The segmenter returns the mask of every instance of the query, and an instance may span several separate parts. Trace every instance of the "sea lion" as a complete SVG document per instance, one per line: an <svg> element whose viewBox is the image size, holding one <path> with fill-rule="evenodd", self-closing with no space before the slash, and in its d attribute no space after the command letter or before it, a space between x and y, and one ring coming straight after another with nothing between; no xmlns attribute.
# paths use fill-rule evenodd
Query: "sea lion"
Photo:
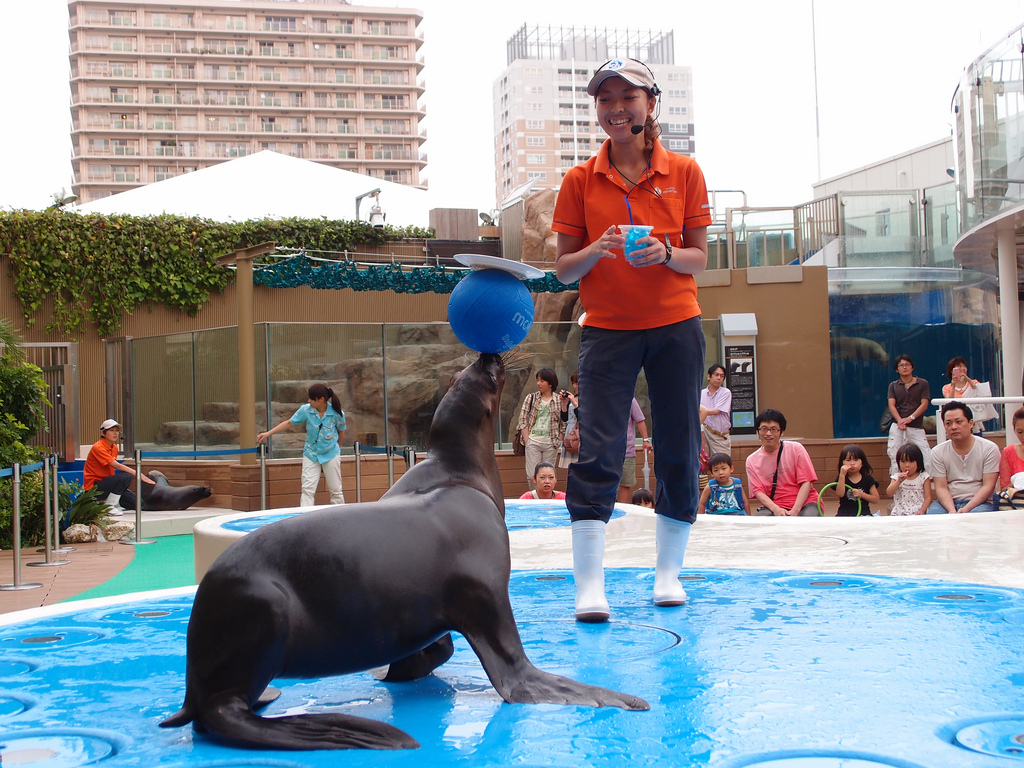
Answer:
<svg viewBox="0 0 1024 768"><path fill-rule="evenodd" d="M149 477L155 481L155 485L143 484L143 499L142 510L147 511L163 511L186 510L198 501L210 497L213 488L193 485L185 486L174 486L170 485L165 475L157 470L153 470L146 473ZM133 502L130 506L135 507Z"/></svg>
<svg viewBox="0 0 1024 768"><path fill-rule="evenodd" d="M449 631L460 631L478 656L494 688L506 702L612 706L633 710L650 709L642 699L543 672L530 663L523 649L508 595L511 562L501 482L494 454L494 431L505 370L499 355L485 354L456 375L433 415L426 458L407 472L379 501L312 511L262 528L237 541L217 559L199 584L188 628L185 700L181 710L160 724L166 727L193 723L195 729L237 746L275 749L414 748L420 745L407 734L388 724L343 714L317 714L264 718L252 711L268 684L277 677L305 678L352 673L390 664L387 681L418 679L445 662L453 654Z"/></svg>

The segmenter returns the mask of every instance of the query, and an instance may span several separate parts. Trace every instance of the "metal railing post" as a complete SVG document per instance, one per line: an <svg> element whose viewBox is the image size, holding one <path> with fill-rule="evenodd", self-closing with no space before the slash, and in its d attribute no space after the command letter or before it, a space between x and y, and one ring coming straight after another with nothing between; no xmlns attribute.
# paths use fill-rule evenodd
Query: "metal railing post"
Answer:
<svg viewBox="0 0 1024 768"><path fill-rule="evenodd" d="M134 454L135 460L136 482L136 507L134 539L121 539L119 543L129 545L138 545L156 543L153 539L146 540L141 538L142 506L142 451L139 449L135 449Z"/></svg>
<svg viewBox="0 0 1024 768"><path fill-rule="evenodd" d="M42 512L44 520L44 561L27 563L28 566L39 567L47 567L62 566L68 564L69 560L53 560L53 549L51 545L51 528L52 524L50 512L50 502L51 498L50 487L50 456L46 456L43 461L42 478L44 497ZM56 458L54 455L53 468L54 475L57 471Z"/></svg>
<svg viewBox="0 0 1024 768"><path fill-rule="evenodd" d="M356 499L357 503L361 503L362 499L361 455L360 442L356 440L353 444L355 463Z"/></svg>
<svg viewBox="0 0 1024 768"><path fill-rule="evenodd" d="M393 461L395 446L387 445L386 450L386 455L388 471L388 484L389 490L394 484L394 465Z"/></svg>
<svg viewBox="0 0 1024 768"><path fill-rule="evenodd" d="M61 520L60 516L59 495L58 491L59 487L58 464L55 456L54 465L54 469L52 479L52 497L53 509L52 507L54 552L61 554L68 553L76 550L74 547L66 546L61 546L60 537L60 526Z"/></svg>
<svg viewBox="0 0 1024 768"><path fill-rule="evenodd" d="M20 463L15 463L12 468L13 494L12 537L13 571L13 583L0 585L0 590L7 591L36 589L42 587L42 583L21 583L21 531L20 508L21 468Z"/></svg>
<svg viewBox="0 0 1024 768"><path fill-rule="evenodd" d="M267 509L267 486L266 463L266 444L262 442L259 446L260 470L261 498L261 510L264 511Z"/></svg>

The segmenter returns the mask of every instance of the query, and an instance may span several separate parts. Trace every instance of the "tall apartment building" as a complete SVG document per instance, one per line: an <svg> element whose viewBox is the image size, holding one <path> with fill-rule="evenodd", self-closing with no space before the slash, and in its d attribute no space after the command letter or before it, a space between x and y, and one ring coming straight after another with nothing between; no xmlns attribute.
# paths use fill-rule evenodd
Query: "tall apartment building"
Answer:
<svg viewBox="0 0 1024 768"><path fill-rule="evenodd" d="M595 70L612 58L628 57L643 61L651 68L662 91L658 118L665 146L676 153L692 155L695 151L691 67L675 66L673 32L525 26L508 40L508 65L493 85L495 140L496 196L499 205L514 190L528 183L540 188L557 188L567 170L592 156L606 137L598 124L587 85Z"/></svg>
<svg viewBox="0 0 1024 768"><path fill-rule="evenodd" d="M420 186L420 171L425 165L422 99L420 13L410 9L356 6L341 0L210 0L188 3L172 0L69 0L74 192L83 203L261 150L272 150L398 183Z"/></svg>

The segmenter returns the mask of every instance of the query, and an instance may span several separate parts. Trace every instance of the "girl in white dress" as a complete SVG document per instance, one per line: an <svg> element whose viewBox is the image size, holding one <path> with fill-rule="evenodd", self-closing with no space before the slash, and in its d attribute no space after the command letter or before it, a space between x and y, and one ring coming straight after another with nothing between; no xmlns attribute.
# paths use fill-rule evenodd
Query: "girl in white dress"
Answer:
<svg viewBox="0 0 1024 768"><path fill-rule="evenodd" d="M900 471L892 476L892 480L887 490L887 494L893 497L891 516L923 515L932 500L930 477L923 469L925 463L921 449L913 443L906 443L897 450L895 458Z"/></svg>

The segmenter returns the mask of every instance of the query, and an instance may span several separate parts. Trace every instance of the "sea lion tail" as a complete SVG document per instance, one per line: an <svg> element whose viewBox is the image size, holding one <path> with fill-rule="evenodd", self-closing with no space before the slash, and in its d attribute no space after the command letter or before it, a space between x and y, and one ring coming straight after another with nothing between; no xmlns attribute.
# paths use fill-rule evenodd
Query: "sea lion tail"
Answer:
<svg viewBox="0 0 1024 768"><path fill-rule="evenodd" d="M386 723L359 717L335 713L310 714L267 718L258 716L238 697L226 701L212 702L196 715L195 727L228 744L252 748L295 750L328 749L411 749L421 746L405 732Z"/></svg>

